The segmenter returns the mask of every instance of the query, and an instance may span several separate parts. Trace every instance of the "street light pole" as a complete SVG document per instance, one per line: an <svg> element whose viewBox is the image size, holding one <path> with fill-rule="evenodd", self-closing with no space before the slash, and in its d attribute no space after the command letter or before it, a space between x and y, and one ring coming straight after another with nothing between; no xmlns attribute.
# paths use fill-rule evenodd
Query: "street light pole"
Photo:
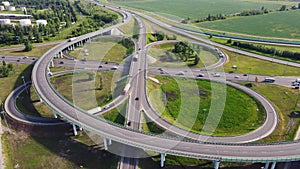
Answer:
<svg viewBox="0 0 300 169"><path fill-rule="evenodd" d="M25 86L26 92L28 95L29 93L27 87L25 85L25 82L24 76L21 76L21 77L23 81L24 86Z"/></svg>

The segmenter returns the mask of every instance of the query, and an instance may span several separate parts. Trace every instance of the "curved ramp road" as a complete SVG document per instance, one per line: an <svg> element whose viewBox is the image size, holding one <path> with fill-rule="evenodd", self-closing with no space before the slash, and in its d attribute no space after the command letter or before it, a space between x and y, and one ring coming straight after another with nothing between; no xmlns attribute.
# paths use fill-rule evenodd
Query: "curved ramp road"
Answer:
<svg viewBox="0 0 300 169"><path fill-rule="evenodd" d="M12 118L18 121L29 124L36 125L57 125L66 124L66 123L58 119L52 118L48 118L38 117L27 115L19 111L19 110L16 105L16 100L19 95L27 88L30 86L31 86L31 82L27 82L27 83L17 88L11 93L10 93L5 102L5 110L8 115Z"/></svg>

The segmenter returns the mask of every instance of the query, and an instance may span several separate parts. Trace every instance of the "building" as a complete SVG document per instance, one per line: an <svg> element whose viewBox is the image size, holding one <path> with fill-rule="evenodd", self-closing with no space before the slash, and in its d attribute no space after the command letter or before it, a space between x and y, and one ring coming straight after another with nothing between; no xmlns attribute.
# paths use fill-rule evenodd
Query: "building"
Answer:
<svg viewBox="0 0 300 169"><path fill-rule="evenodd" d="M20 20L19 21L20 25L23 26L31 26L31 20L29 19L22 19Z"/></svg>
<svg viewBox="0 0 300 169"><path fill-rule="evenodd" d="M26 7L25 6L21 6L20 9L22 12L26 12Z"/></svg>
<svg viewBox="0 0 300 169"><path fill-rule="evenodd" d="M3 25L11 24L11 23L10 19L0 19L0 24Z"/></svg>
<svg viewBox="0 0 300 169"><path fill-rule="evenodd" d="M5 9L5 7L4 6L0 6L0 11L6 10Z"/></svg>
<svg viewBox="0 0 300 169"><path fill-rule="evenodd" d="M10 3L7 1L3 1L2 4L6 7L10 6Z"/></svg>
<svg viewBox="0 0 300 169"><path fill-rule="evenodd" d="M37 27L38 26L42 24L43 25L47 25L47 20L36 20Z"/></svg>
<svg viewBox="0 0 300 169"><path fill-rule="evenodd" d="M8 11L16 11L16 10L15 6L8 6Z"/></svg>

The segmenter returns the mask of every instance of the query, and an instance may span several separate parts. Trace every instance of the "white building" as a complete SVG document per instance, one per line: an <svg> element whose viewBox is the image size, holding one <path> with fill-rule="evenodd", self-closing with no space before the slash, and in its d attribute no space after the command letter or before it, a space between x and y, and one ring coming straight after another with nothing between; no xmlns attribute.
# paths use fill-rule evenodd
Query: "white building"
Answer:
<svg viewBox="0 0 300 169"><path fill-rule="evenodd" d="M42 25L47 25L47 20L36 20L36 22L37 26Z"/></svg>
<svg viewBox="0 0 300 169"><path fill-rule="evenodd" d="M4 6L0 6L0 11L6 10L5 9L5 7Z"/></svg>
<svg viewBox="0 0 300 169"><path fill-rule="evenodd" d="M25 6L21 6L20 9L22 12L26 11L26 7Z"/></svg>
<svg viewBox="0 0 300 169"><path fill-rule="evenodd" d="M11 23L10 19L0 19L0 24L2 25L11 24Z"/></svg>
<svg viewBox="0 0 300 169"><path fill-rule="evenodd" d="M20 25L23 26L30 26L31 24L31 20L29 19L23 19L19 20Z"/></svg>
<svg viewBox="0 0 300 169"><path fill-rule="evenodd" d="M8 9L8 11L16 11L16 10L15 6L9 6Z"/></svg>
<svg viewBox="0 0 300 169"><path fill-rule="evenodd" d="M7 1L3 1L2 4L6 7L10 6L10 3Z"/></svg>

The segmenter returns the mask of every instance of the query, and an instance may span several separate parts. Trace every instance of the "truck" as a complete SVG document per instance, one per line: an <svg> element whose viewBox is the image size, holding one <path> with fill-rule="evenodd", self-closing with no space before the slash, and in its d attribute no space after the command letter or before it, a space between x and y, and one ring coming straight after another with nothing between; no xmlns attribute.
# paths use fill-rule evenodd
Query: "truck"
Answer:
<svg viewBox="0 0 300 169"><path fill-rule="evenodd" d="M128 83L123 90L123 93L124 95L129 91L130 87L130 83Z"/></svg>
<svg viewBox="0 0 300 169"><path fill-rule="evenodd" d="M67 41L70 42L71 42L75 40L77 38L75 37L71 38Z"/></svg>

